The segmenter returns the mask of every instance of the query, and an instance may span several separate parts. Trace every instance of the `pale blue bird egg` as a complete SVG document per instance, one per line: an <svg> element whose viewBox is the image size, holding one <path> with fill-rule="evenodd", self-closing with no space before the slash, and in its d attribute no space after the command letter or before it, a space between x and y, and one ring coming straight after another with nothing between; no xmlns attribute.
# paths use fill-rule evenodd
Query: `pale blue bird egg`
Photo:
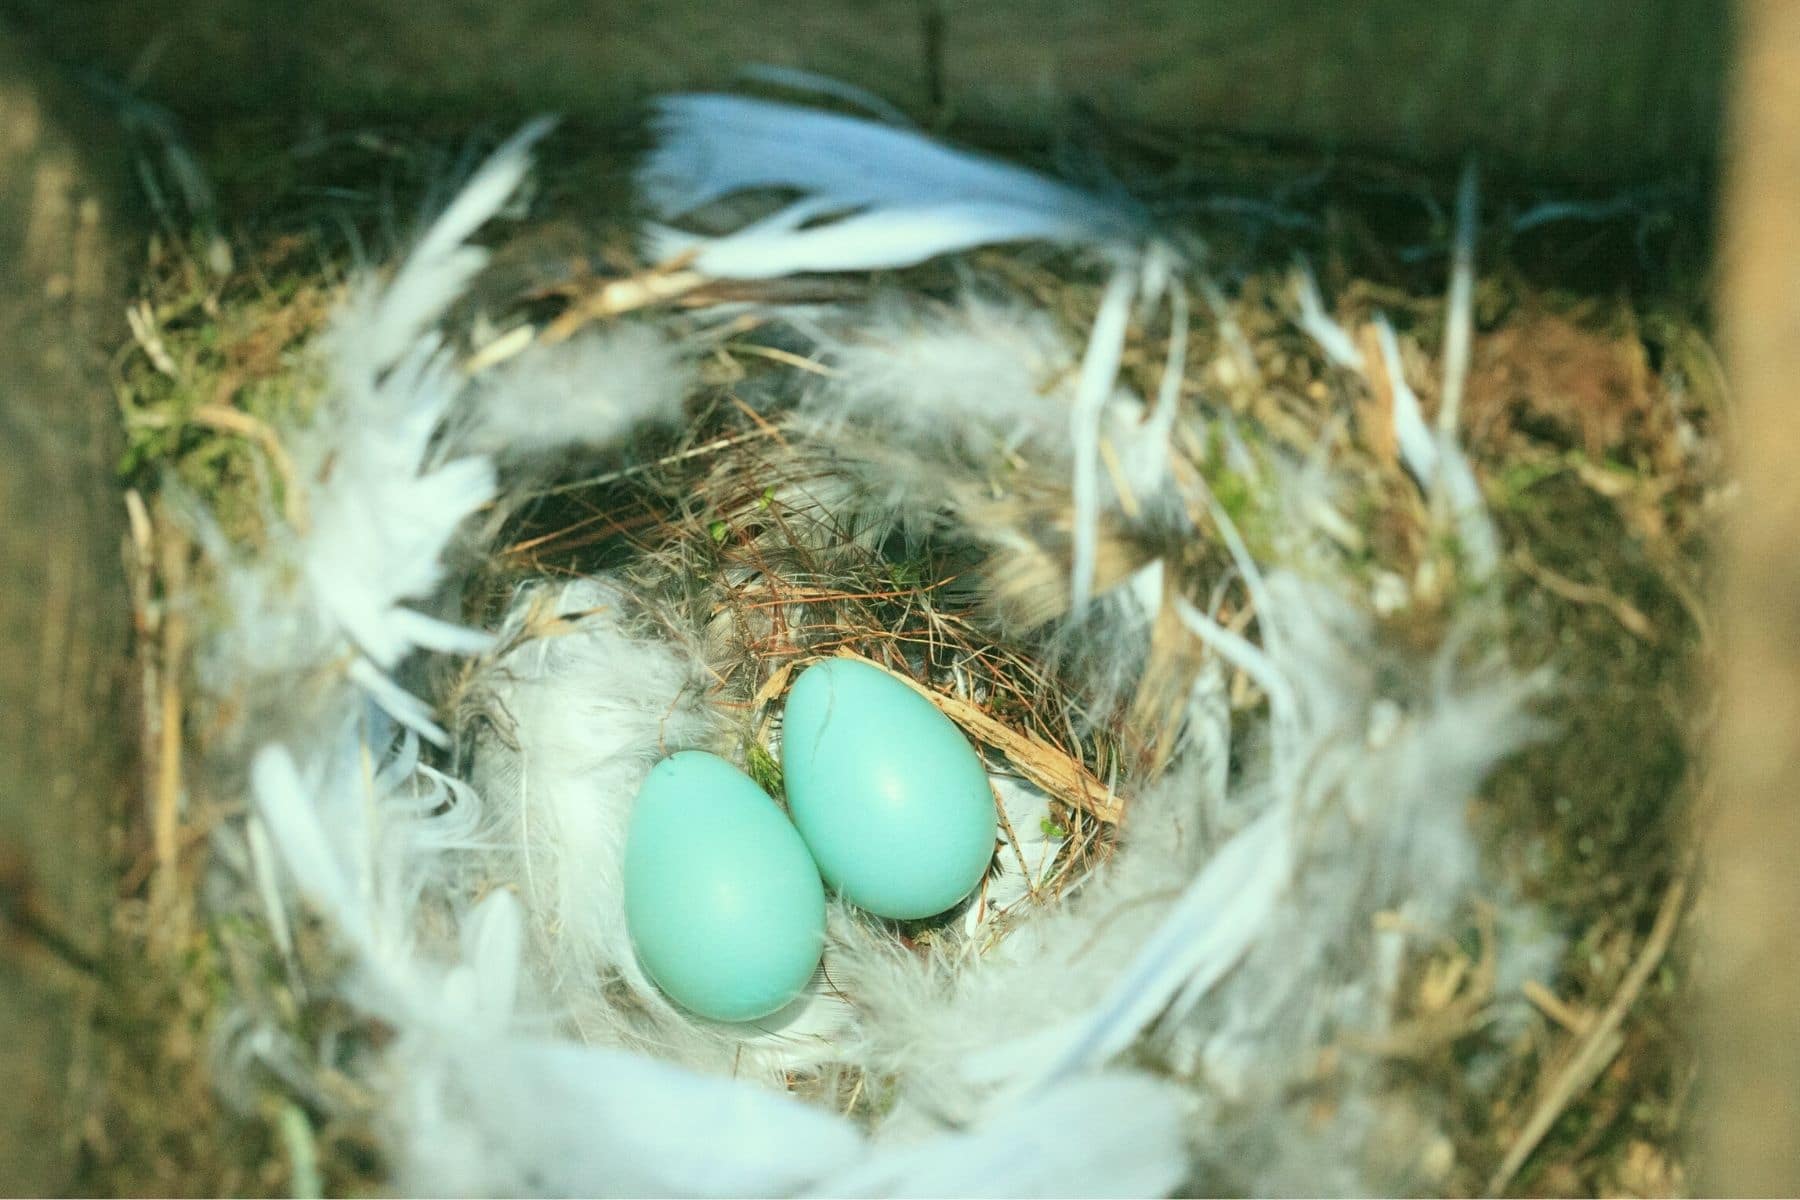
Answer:
<svg viewBox="0 0 1800 1200"><path fill-rule="evenodd" d="M706 752L683 750L653 766L640 789L629 824L624 863L625 919L643 969L670 998L696 1014L722 1021L747 1021L770 1015L797 997L811 979L823 953L825 894L816 865L791 821L753 780L724 759Z"/></svg>
<svg viewBox="0 0 1800 1200"><path fill-rule="evenodd" d="M940 913L966 897L980 882L995 852L996 807L984 764L964 735L930 700L884 670L857 660L835 659L817 663L804 670L789 692L782 724L782 764L790 813L827 882L847 900L879 916L910 920Z"/></svg>

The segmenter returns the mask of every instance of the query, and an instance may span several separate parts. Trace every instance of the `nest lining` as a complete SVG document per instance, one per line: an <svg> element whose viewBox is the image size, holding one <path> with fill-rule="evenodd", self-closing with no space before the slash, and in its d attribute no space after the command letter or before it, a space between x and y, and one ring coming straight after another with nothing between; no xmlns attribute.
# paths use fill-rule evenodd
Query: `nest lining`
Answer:
<svg viewBox="0 0 1800 1200"><path fill-rule="evenodd" d="M1186 632L1153 620L1132 632L1148 649L1103 657L1111 678L1080 653L1117 615L1060 623L1056 591L1068 553L1066 477L1007 448L1016 469L1003 489L933 438L896 452L894 430L821 420L807 408L819 385L789 378L746 412L736 407L688 427L686 449L719 443L728 449L633 475L657 486L564 493L631 531L579 544L593 529L530 500L541 485L532 471L508 499L507 545L485 565L496 581L474 585L475 611L496 612L523 574L560 579L608 566L636 614L627 636L681 646L721 710L701 719L701 735L757 764L754 746L768 752L766 713L780 689L767 686L784 661L850 647L976 702L990 720L1058 756L1085 780L1107 779L1129 801L1179 759L1188 711L1170 709L1208 660ZM1326 579L1348 577L1372 599L1388 577L1404 581L1414 602L1386 623L1391 644L1435 644L1465 594L1456 589L1457 549L1431 531L1431 513L1378 434L1364 443L1331 415L1380 396L1330 369L1305 339L1255 337L1285 305L1254 303L1255 280L1238 301L1237 317L1257 346L1255 387L1224 336L1194 352L1188 391L1250 419L1229 447L1213 429L1195 429L1180 445L1260 559L1282 555ZM1169 554L1167 532L1103 538L1105 583L1164 561L1164 588L1209 594L1228 561L1214 538L1194 538L1187 558ZM1068 799L1046 819L1076 848L1056 856L1050 896L1084 876L1113 850L1112 825ZM1338 488L1365 499L1347 531L1318 525L1319 477L1292 468L1297 457L1329 447ZM793 516L816 480L837 483L867 516L865 533L811 515L797 531ZM1221 1144L1213 1161L1265 1158L1294 1131L1268 1121L1244 1127L1258 1143ZM883 1079L831 1077L830 1083L869 1119L894 1100ZM1350 683L1347 690L1393 695L1395 682L1417 679L1416 659L1398 651L1368 665L1380 684ZM1201 1073L1176 1031L1140 1052L1178 1077ZM1261 691L1243 671L1221 677L1243 724L1256 725ZM919 503L905 485L928 453L932 472L958 504ZM479 708L480 683L463 677L443 692ZM1135 688L1143 662L1174 673L1164 687ZM1126 367L1159 361L1161 347L1133 342ZM1220 616L1252 615L1243 595L1226 591ZM915 949L880 959L900 975L916 968ZM1090 306L1078 288L1056 285L1077 313ZM1393 1114L1352 1114L1366 1133ZM1288 1162L1294 1171L1335 1169L1318 1158ZM1399 1179L1418 1180L1416 1155L1404 1155ZM1217 814L1224 830L1243 824L1245 810ZM1421 363L1426 349L1408 339L1401 352ZM1318 404L1319 382L1344 403ZM901 997L906 980L889 978L884 985ZM929 324L933 304L908 315Z"/></svg>

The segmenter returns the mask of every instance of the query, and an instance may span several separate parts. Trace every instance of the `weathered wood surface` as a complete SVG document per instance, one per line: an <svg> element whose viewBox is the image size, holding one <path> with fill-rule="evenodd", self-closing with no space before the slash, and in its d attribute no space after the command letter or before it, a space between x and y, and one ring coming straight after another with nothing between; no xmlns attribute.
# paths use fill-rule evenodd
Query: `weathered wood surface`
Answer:
<svg viewBox="0 0 1800 1200"><path fill-rule="evenodd" d="M30 929L41 920L89 956L103 943L111 894L105 831L124 784L134 725L123 704L128 616L120 554L121 510L113 476L118 419L105 384L103 346L117 341L119 272L106 234L114 218L110 197L81 153L106 143L89 129L73 134L68 103L27 69L12 45L0 44L0 1081L0 1194L63 1192L74 1183L76 1117L85 1109L93 986Z"/></svg>
<svg viewBox="0 0 1800 1200"><path fill-rule="evenodd" d="M1473 149L1498 166L1607 184L1691 170L1713 158L1728 34L1725 0L1373 0L1353 4L1284 0L1229 5L1192 0L836 0L830 4L776 0L437 0L425 5L373 0L320 0L303 8L252 0L0 0L46 54L91 67L198 122L219 111L306 112L342 118L420 110L470 118L508 118L543 107L606 122L655 89L726 84L746 61L804 67L849 79L921 112L945 111L979 125L1036 138L1065 125L1074 107L1183 138L1203 129L1251 134L1309 146L1365 150L1431 161L1454 160Z"/></svg>
<svg viewBox="0 0 1800 1200"><path fill-rule="evenodd" d="M1711 891L1700 951L1709 976L1705 1011L1706 1121L1704 1194L1800 1196L1800 805L1800 5L1788 0L1749 0L1737 93L1722 258L1725 351L1736 398L1735 462L1742 488L1732 532L1722 610L1725 670L1714 805L1706 815Z"/></svg>

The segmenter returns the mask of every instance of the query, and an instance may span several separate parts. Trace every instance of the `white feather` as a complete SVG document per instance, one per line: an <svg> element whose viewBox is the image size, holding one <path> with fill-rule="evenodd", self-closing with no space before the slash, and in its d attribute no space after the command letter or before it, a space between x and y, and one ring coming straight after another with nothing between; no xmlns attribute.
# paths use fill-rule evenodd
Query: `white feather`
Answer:
<svg viewBox="0 0 1800 1200"><path fill-rule="evenodd" d="M387 671L417 645L441 646L443 625L425 622L405 608L404 600L429 596L443 579L441 556L464 519L490 500L496 488L493 466L485 459L462 459L434 469L423 466L431 430L409 431L384 421L353 426L354 436L344 439L342 429L331 431L329 458L308 499L309 524L300 541L305 574L319 605L377 666Z"/></svg>
<svg viewBox="0 0 1800 1200"><path fill-rule="evenodd" d="M1083 1076L1045 1089L968 1132L948 1133L871 1155L847 1172L828 1178L809 1194L820 1196L1134 1197L1170 1195L1186 1175L1191 1126L1180 1089L1144 1075L1115 1072Z"/></svg>
<svg viewBox="0 0 1800 1200"><path fill-rule="evenodd" d="M1013 298L999 298L968 291L953 305L879 302L851 328L819 330L819 356L830 372L801 394L807 434L828 442L841 460L856 461L864 495L847 497L876 526L929 527L960 499L991 496L996 485L1019 479L1022 466L1055 487L1075 466L1078 449L1090 449L1081 506L1117 515L1123 520L1156 519L1169 510L1168 445L1177 393L1165 386L1157 411L1146 418L1144 402L1109 378L1117 366L1099 360L1085 376L1074 340L1048 315ZM1116 451L1122 478L1097 470L1102 439ZM1098 414L1081 409L1083 385L1101 389ZM1129 308L1131 273L1120 272L1121 307ZM1131 490L1134 517L1125 516L1125 488ZM1177 337L1172 366L1181 366ZM1126 314L1114 311L1113 331ZM1179 310L1181 290L1170 291ZM1071 440L1079 424L1082 442Z"/></svg>
<svg viewBox="0 0 1800 1200"><path fill-rule="evenodd" d="M972 292L964 294L954 308L888 303L861 317L855 330L822 338L821 351L832 373L805 393L801 406L827 437L851 428L860 436L885 443L897 441L937 459L951 458L993 471L1011 453L1064 461L1076 355L1065 332L1046 314L1019 301L989 298Z"/></svg>
<svg viewBox="0 0 1800 1200"><path fill-rule="evenodd" d="M1292 872L1292 831L1284 826L1289 815L1273 807L1213 855L1100 1006L1085 1016L1034 1083L1063 1078L1073 1072L1105 1063L1122 1051L1180 997L1175 1016L1190 1008L1236 964L1263 929Z"/></svg>
<svg viewBox="0 0 1800 1200"><path fill-rule="evenodd" d="M810 226L793 219L778 226L763 224L717 239L700 239L658 230L651 244L653 253L666 258L692 252L691 267L706 274L723 278L766 279L798 273L891 269L911 266L945 254L1011 241L1082 242L1091 231L1084 221L1063 212L1023 210L1000 203L971 200L956 200L869 209ZM821 207L809 204L803 214L810 219Z"/></svg>
<svg viewBox="0 0 1800 1200"><path fill-rule="evenodd" d="M1491 578L1499 564L1498 540L1471 464L1461 449L1460 411L1472 354L1479 178L1473 159L1462 172L1457 195L1455 239L1446 316L1444 360L1444 394L1437 421L1440 448L1442 492L1454 523L1470 575L1480 582Z"/></svg>
<svg viewBox="0 0 1800 1200"><path fill-rule="evenodd" d="M503 460L530 458L577 448L611 446L642 426L671 426L682 418L683 406L699 375L692 351L648 324L617 324L521 355L479 377L456 434L458 446L466 452L490 454Z"/></svg>
<svg viewBox="0 0 1800 1200"><path fill-rule="evenodd" d="M448 745L448 736L433 718L432 706L396 683L367 657L358 654L349 663L345 672L347 678L363 690L367 697L395 721L437 745Z"/></svg>
<svg viewBox="0 0 1800 1200"><path fill-rule="evenodd" d="M516 1035L502 1038L416 1039L396 1055L405 1082L396 1116L405 1132L397 1190L407 1194L606 1196L785 1195L846 1168L863 1152L863 1140L849 1121L747 1082L696 1073L637 1054Z"/></svg>
<svg viewBox="0 0 1800 1200"><path fill-rule="evenodd" d="M1296 292L1300 306L1297 323L1324 351L1333 363L1360 373L1363 368L1363 357L1347 331L1326 313L1317 282L1310 268L1302 264L1296 270Z"/></svg>
<svg viewBox="0 0 1800 1200"><path fill-rule="evenodd" d="M409 601L429 600L444 578L443 554L466 518L491 500L497 487L494 466L483 456L433 462L433 444L463 386L434 325L486 260L486 253L465 241L506 203L525 176L531 148L549 129L547 120L525 127L489 158L421 239L387 286L360 280L322 343L332 388L312 426L295 438L293 450L305 491L306 528L297 531L297 558L316 612L325 615L357 652L354 677L395 716L436 741L443 737L424 710L385 677L414 648L471 654L487 645L484 636L406 607Z"/></svg>
<svg viewBox="0 0 1800 1200"><path fill-rule="evenodd" d="M524 913L516 896L509 890L497 889L489 893L465 918L460 931L465 969L468 973L472 1015L500 1030L510 1027L519 990L524 942Z"/></svg>
<svg viewBox="0 0 1800 1200"><path fill-rule="evenodd" d="M1177 599L1176 611L1185 627L1233 666L1242 671L1270 697L1272 708L1279 710L1287 720L1291 720L1298 702L1285 678L1269 655L1243 635L1229 629L1201 613L1184 599Z"/></svg>
<svg viewBox="0 0 1800 1200"><path fill-rule="evenodd" d="M663 218L684 215L735 193L784 188L803 194L793 208L738 235L695 243L697 269L713 274L762 277L804 270L839 270L910 265L952 250L1025 239L1127 247L1144 240L1142 214L1122 202L1108 201L1023 168L943 145L909 129L804 107L727 95L694 94L666 97L657 103L652 125L656 146L638 176L640 190Z"/></svg>
<svg viewBox="0 0 1800 1200"><path fill-rule="evenodd" d="M353 884L319 820L312 796L304 784L291 754L285 747L271 744L259 750L252 762L251 784L258 811L293 878L307 899L337 920L341 929L355 941L366 942L370 939Z"/></svg>
<svg viewBox="0 0 1800 1200"><path fill-rule="evenodd" d="M345 351L354 354L357 370L373 375L402 360L459 296L487 261L487 252L466 242L510 201L529 171L533 147L555 126L552 118L539 118L524 126L490 156L429 226L390 283L375 296L367 296L358 315L369 319Z"/></svg>
<svg viewBox="0 0 1800 1200"><path fill-rule="evenodd" d="M1128 444L1124 457L1133 490L1137 496L1150 496L1162 487L1168 473L1172 438L1186 375L1189 332L1189 302L1186 289L1177 279L1169 281L1170 327L1168 348L1155 404L1139 435Z"/></svg>
<svg viewBox="0 0 1800 1200"><path fill-rule="evenodd" d="M1417 396L1405 378L1404 364L1391 326L1384 316L1377 316L1376 327L1385 371L1393 403L1392 424L1402 463L1427 493L1433 489L1439 473L1438 440L1425 420Z"/></svg>
<svg viewBox="0 0 1800 1200"><path fill-rule="evenodd" d="M1485 498L1472 466L1453 433L1440 433L1438 445L1441 467L1439 479L1442 495L1458 538L1466 572L1473 583L1484 583L1492 579L1499 566L1500 552L1498 536L1487 510Z"/></svg>
<svg viewBox="0 0 1800 1200"><path fill-rule="evenodd" d="M1114 388L1124 347L1132 297L1138 284L1134 271L1123 266L1114 271L1105 289L1081 366L1074 404L1070 413L1070 440L1074 465L1071 499L1072 518L1071 609L1078 614L1085 609L1093 593L1100 512L1099 467L1100 426L1105 405Z"/></svg>
<svg viewBox="0 0 1800 1200"><path fill-rule="evenodd" d="M292 928L276 875L275 853L265 822L253 814L245 822L246 841L250 859L249 871L270 927L270 931L284 962L291 966L293 959L293 943Z"/></svg>
<svg viewBox="0 0 1800 1200"><path fill-rule="evenodd" d="M1438 430L1454 437L1459 435L1461 404L1468 374L1472 342L1476 239L1478 230L1478 172L1472 159L1464 168L1458 186L1452 263L1446 314L1443 397L1438 414Z"/></svg>
<svg viewBox="0 0 1800 1200"><path fill-rule="evenodd" d="M1491 578L1499 562L1498 536L1487 512L1485 500L1469 460L1460 446L1460 435L1454 423L1433 428L1426 423L1417 397L1406 380L1403 363L1393 331L1384 316L1377 316L1376 328L1393 405L1393 428L1403 464L1440 508L1440 516L1457 535L1468 577L1477 584ZM1452 324L1468 318L1455 315L1454 306L1449 320Z"/></svg>

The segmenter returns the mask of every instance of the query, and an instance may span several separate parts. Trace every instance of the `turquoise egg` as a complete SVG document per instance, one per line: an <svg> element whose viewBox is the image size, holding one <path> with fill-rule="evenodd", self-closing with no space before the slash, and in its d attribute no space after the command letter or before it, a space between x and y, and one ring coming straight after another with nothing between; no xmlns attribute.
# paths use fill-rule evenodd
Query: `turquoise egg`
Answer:
<svg viewBox="0 0 1800 1200"><path fill-rule="evenodd" d="M845 899L880 916L909 920L941 913L967 896L980 883L995 850L995 804L984 764L961 731L926 698L884 670L856 660L834 658L804 669L788 694L782 728L782 764L790 813L826 880Z"/></svg>
<svg viewBox="0 0 1800 1200"><path fill-rule="evenodd" d="M812 978L823 949L825 910L823 886L813 860L792 823L756 783L724 759L706 752L682 751L653 766L638 794L628 830L624 866L625 916L642 967L669 997L696 1014L722 1021L745 1021L767 1016L796 998Z"/></svg>

